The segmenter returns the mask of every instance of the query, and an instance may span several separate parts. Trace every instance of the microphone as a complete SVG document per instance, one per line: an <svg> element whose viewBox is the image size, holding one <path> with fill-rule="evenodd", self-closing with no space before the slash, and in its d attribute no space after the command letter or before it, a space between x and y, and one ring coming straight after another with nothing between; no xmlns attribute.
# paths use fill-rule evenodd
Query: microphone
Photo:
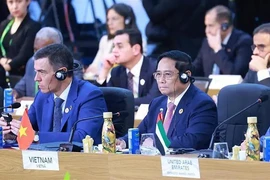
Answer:
<svg viewBox="0 0 270 180"><path fill-rule="evenodd" d="M72 144L73 139L75 132L76 127L79 122L90 120L98 118L103 118L103 115L98 115L96 116L88 117L77 120L73 125L71 130L69 138L68 143L60 144L59 152L60 151L75 152L79 152L83 149L82 148L76 145ZM115 113L114 112L113 117L121 117L119 116L125 117L129 115L130 114L126 111L120 111Z"/></svg>
<svg viewBox="0 0 270 180"><path fill-rule="evenodd" d="M9 108L16 109L20 107L22 105L18 102L16 102L8 106L4 107L0 107L0 110L7 108Z"/></svg>
<svg viewBox="0 0 270 180"><path fill-rule="evenodd" d="M213 151L211 147L212 147L214 139L216 135L216 131L224 124L237 116L242 113L249 109L257 104L267 101L269 97L267 96L269 95L261 95L259 99L258 99L253 103L249 105L240 111L236 113L230 117L226 119L217 126L212 134L212 135L208 149L204 150L202 150L191 152L193 153L191 154L196 153L200 152L199 157L206 158L211 158L212 156ZM218 156L223 159L227 158L217 152L215 152L217 156Z"/></svg>

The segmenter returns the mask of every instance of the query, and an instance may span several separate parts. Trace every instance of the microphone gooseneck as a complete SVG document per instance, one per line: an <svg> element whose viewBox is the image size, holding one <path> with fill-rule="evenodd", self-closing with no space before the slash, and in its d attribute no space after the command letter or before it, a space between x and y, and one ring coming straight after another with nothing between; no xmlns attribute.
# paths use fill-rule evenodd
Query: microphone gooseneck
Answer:
<svg viewBox="0 0 270 180"><path fill-rule="evenodd" d="M268 100L268 95L263 95L253 103L243 109L230 117L226 119L217 126L212 134L211 140L208 148L210 151L213 144L213 141L216 134L216 132L219 128L222 125L235 117L247 110L255 105L259 103L261 103Z"/></svg>
<svg viewBox="0 0 270 180"><path fill-rule="evenodd" d="M70 135L68 142L71 143L72 143L72 142L75 132L76 127L78 123L83 121L90 120L98 118L103 118L103 115L98 115L96 116L88 117L80 119L73 124ZM115 113L114 112L113 117L120 117L120 116L124 117L128 116L129 113L126 111L120 111Z"/></svg>

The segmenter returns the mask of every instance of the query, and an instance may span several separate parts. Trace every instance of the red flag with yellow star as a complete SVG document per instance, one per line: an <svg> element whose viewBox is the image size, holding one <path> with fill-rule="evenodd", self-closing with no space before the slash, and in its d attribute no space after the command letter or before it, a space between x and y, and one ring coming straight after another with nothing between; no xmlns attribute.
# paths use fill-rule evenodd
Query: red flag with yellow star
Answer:
<svg viewBox="0 0 270 180"><path fill-rule="evenodd" d="M21 120L21 123L18 135L17 134L17 139L19 146L19 147L21 150L25 150L29 148L29 147L32 143L34 139L35 133L30 122L30 120L28 116L28 111L29 110L25 109L23 116Z"/></svg>

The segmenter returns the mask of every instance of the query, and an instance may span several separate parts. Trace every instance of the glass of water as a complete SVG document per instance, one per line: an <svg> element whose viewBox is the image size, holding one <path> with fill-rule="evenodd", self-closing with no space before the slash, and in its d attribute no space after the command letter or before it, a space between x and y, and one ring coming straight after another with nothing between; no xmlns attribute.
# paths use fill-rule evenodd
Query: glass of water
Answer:
<svg viewBox="0 0 270 180"><path fill-rule="evenodd" d="M222 142L220 143L214 143L214 147L212 156L213 158L226 159L230 159L230 154L228 149L228 145L227 142Z"/></svg>
<svg viewBox="0 0 270 180"><path fill-rule="evenodd" d="M154 133L146 133L141 135L140 148L141 154L146 155L156 155L157 153L156 143Z"/></svg>

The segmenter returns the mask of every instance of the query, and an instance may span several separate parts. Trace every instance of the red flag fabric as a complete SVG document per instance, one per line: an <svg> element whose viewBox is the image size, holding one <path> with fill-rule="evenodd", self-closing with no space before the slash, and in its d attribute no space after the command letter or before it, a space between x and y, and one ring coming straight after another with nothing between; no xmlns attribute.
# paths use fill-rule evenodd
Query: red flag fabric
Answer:
<svg viewBox="0 0 270 180"><path fill-rule="evenodd" d="M28 116L28 111L29 110L25 109L23 116L21 120L21 124L18 135L17 134L17 139L19 147L21 150L25 150L29 148L29 147L32 143L34 139L35 133L32 127L30 120Z"/></svg>

